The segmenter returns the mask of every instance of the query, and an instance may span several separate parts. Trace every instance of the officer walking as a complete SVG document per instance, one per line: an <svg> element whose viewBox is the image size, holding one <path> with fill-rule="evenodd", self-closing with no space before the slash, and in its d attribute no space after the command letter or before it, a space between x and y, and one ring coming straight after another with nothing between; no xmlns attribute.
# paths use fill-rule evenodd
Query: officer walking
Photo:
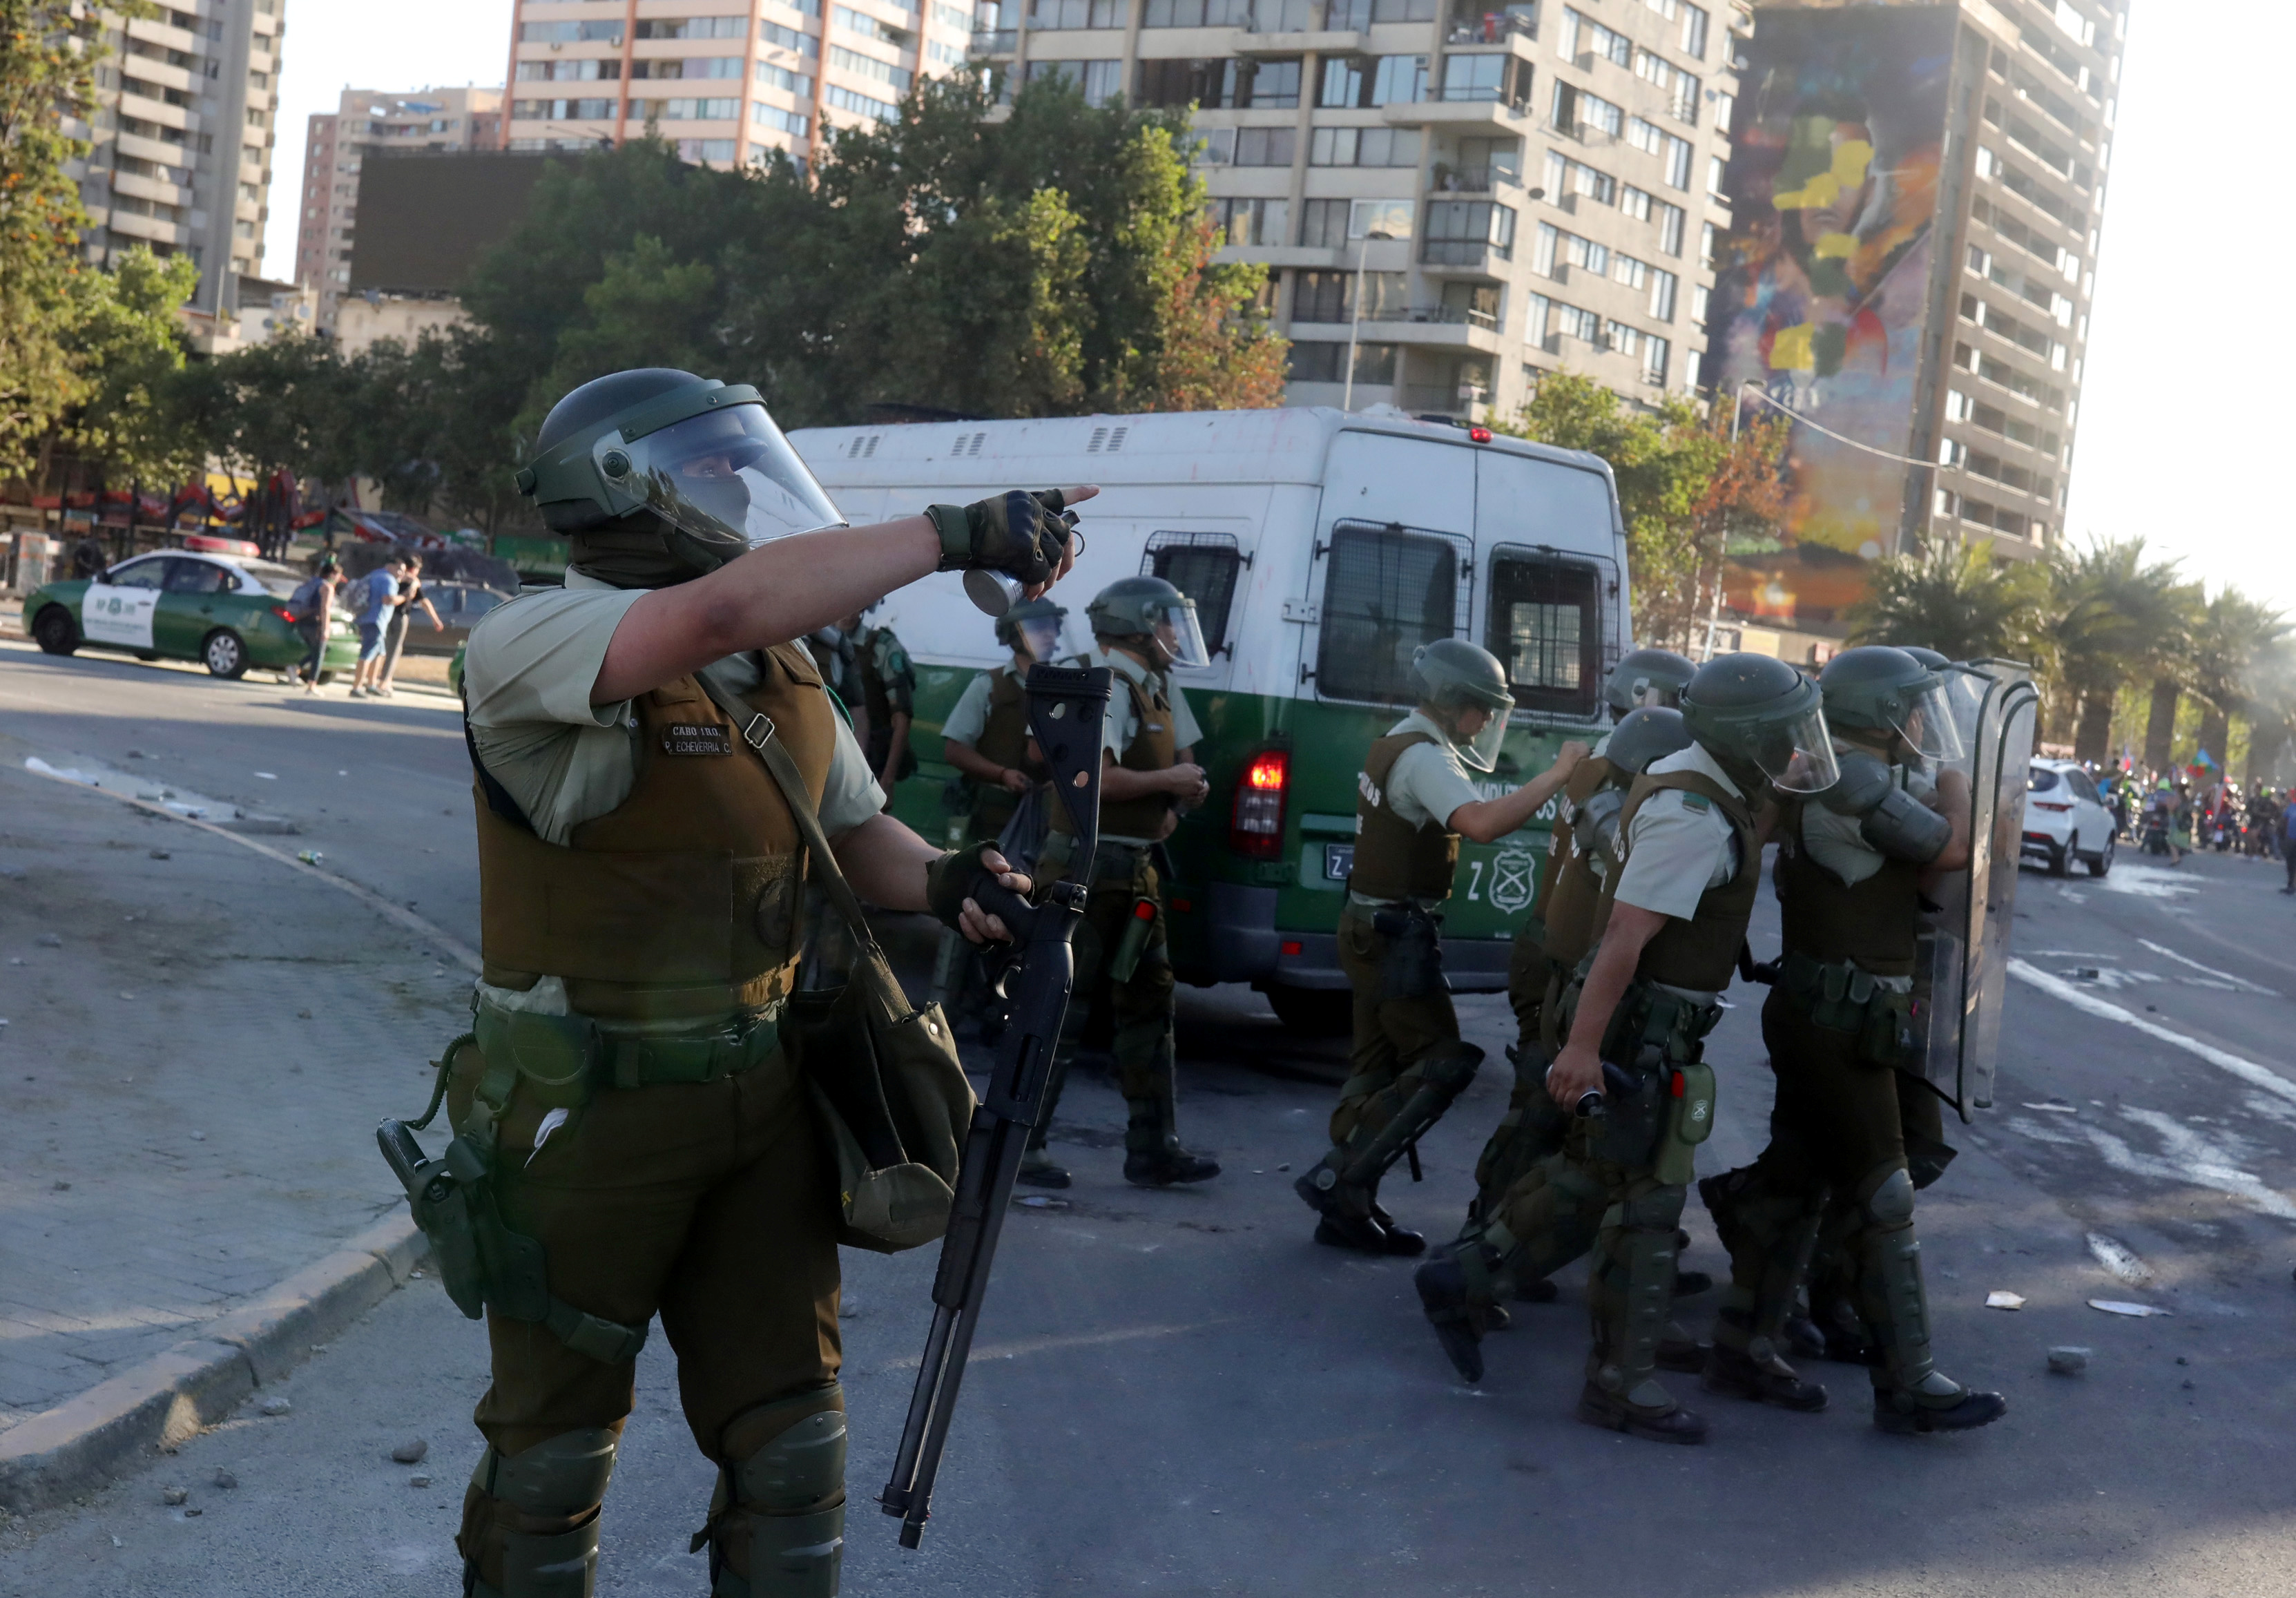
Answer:
<svg viewBox="0 0 2296 1598"><path fill-rule="evenodd" d="M835 1594L845 1499L834 1159L818 1144L807 1089L777 1031L796 971L798 889L810 872L798 818L811 810L855 891L886 907L932 912L974 939L1004 935L962 891L995 853L941 854L893 819L800 638L876 594L937 570L998 569L1039 588L1070 563L1062 495L1010 496L851 530L775 427L755 389L652 368L609 375L574 389L546 417L519 487L571 545L565 585L504 604L473 628L466 665L467 719L476 771L482 953L473 1034L451 1047L446 1102L460 1141L490 1152L471 1201L489 1250L460 1255L487 1299L493 1381L475 1414L488 1445L467 1492L460 1536L465 1592L490 1598L586 1598L594 1589L601 1504L633 1397L634 1360L657 1313L676 1356L685 1421L720 1477L704 1531L717 1598Z"/></svg>
<svg viewBox="0 0 2296 1598"><path fill-rule="evenodd" d="M917 762L908 739L914 709L915 672L907 652L890 626L862 627L854 637L855 654L867 729L866 750L871 768L882 790L890 796L898 782L914 774Z"/></svg>
<svg viewBox="0 0 2296 1598"><path fill-rule="evenodd" d="M1467 771L1493 771L1514 704L1504 667L1491 653L1464 640L1444 638L1419 646L1411 665L1417 706L1370 746L1358 782L1357 846L1337 936L1338 954L1353 991L1351 1069L1329 1124L1332 1149L1294 1184L1317 1216L1316 1242L1375 1254L1417 1254L1426 1247L1423 1235L1398 1225L1377 1201L1380 1179L1472 1081L1484 1053L1463 1040L1440 962L1440 906L1452 892L1462 835L1488 844L1518 830L1562 788L1587 756L1586 744L1568 742L1549 770L1497 799L1480 798Z"/></svg>
<svg viewBox="0 0 2296 1598"><path fill-rule="evenodd" d="M1969 865L1971 801L1966 778L1948 769L1932 783L1915 763L1956 757L1960 743L1937 675L1903 651L1874 645L1840 653L1820 676L1826 720L1835 740L1841 779L1812 799L1788 797L1781 806L1775 884L1782 912L1782 967L1763 1011L1763 1035L1778 1082L1770 1142L1753 1166L1700 1184L1732 1258L1733 1280L1718 1316L1704 1382L1709 1389L1800 1411L1824 1407L1824 1389L1800 1379L1779 1349L1830 1192L1855 1212L1848 1242L1862 1316L1880 1340L1873 1377L1874 1424L1893 1434L1964 1430L1989 1423L2006 1412L2001 1395L1966 1389L1935 1370L1913 1216L1915 1192L1899 1105L1912 1053L1911 1009L1923 884Z"/></svg>
<svg viewBox="0 0 2296 1598"><path fill-rule="evenodd" d="M1103 588L1086 610L1096 645L1080 663L1111 668L1116 688L1106 713L1100 837L1092 861L1070 858L1074 840L1064 808L1054 805L1038 872L1047 877L1063 873L1090 888L1085 921L1076 932L1074 995L1086 1010L1086 1037L1108 1034L1128 1114L1124 1176L1137 1185L1160 1186L1205 1180L1220 1173L1217 1161L1189 1152L1179 1143L1176 1127L1175 979L1167 946L1159 847L1177 825L1179 810L1201 803L1210 790L1193 754L1201 732L1184 695L1168 678L1172 668L1201 668L1210 661L1193 602L1160 578L1136 575ZM1070 1178L1045 1152L1044 1143L1064 1079L1065 1064L1057 1064L1020 1179L1039 1186L1066 1186Z"/></svg>
<svg viewBox="0 0 2296 1598"><path fill-rule="evenodd" d="M944 757L963 776L971 797L968 840L993 843L1010 820L1021 797L1046 776L1042 760L1030 753L1024 684L1029 667L1055 658L1067 611L1047 598L1016 602L994 623L996 641L1010 651L1010 660L973 677L943 723Z"/></svg>
<svg viewBox="0 0 2296 1598"><path fill-rule="evenodd" d="M1557 1031L1565 1040L1546 1076L1554 1100L1581 1113L1570 1134L1570 1158L1591 1176L1603 1207L1589 1288L1594 1338L1577 1413L1580 1421L1656 1441L1702 1442L1706 1422L1677 1404L1655 1375L1676 1287L1678 1224L1697 1145L1712 1128L1713 1077L1700 1057L1737 963L1759 885L1761 846L1773 792L1815 793L1835 780L1833 757L1816 684L1771 657L1733 653L1703 666L1684 691L1680 711L1693 744L1652 763L1634 785L1618 822L1624 857L1605 882L1595 919L1598 945L1561 1000ZM1428 1260L1415 1276L1423 1306L1454 1364L1472 1381L1481 1376L1480 1335L1513 1285L1513 1191L1480 1238Z"/></svg>
<svg viewBox="0 0 2296 1598"><path fill-rule="evenodd" d="M1576 838L1581 815L1595 832L1612 837L1628 790L1648 761L1682 748L1689 741L1671 710L1696 668L1687 658L1669 650L1639 647L1624 656L1607 678L1603 694L1615 726L1571 774L1554 820L1538 898L1513 940L1507 992L1518 1025L1518 1040L1509 1053L1516 1072L1510 1106L1477 1162L1478 1195L1470 1219L1488 1212L1515 1180L1562 1149L1570 1119L1546 1091L1544 1073L1560 1042L1546 1036L1548 1009L1594 940L1593 920L1605 868L1614 863L1615 845L1594 846ZM1636 725L1627 742L1633 758L1620 759L1617 735L1631 719ZM1540 1277L1520 1284L1541 1299L1553 1296ZM1644 709L1667 712L1665 717L1636 717Z"/></svg>

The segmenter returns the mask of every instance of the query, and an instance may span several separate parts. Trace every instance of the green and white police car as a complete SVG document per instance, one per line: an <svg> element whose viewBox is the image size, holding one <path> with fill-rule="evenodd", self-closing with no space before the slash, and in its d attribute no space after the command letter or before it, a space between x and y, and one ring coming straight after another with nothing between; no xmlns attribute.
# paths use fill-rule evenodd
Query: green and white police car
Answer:
<svg viewBox="0 0 2296 1598"><path fill-rule="evenodd" d="M266 561L207 553L166 552L130 559L92 578L53 582L32 591L23 602L25 627L45 652L67 656L84 647L129 652L141 659L196 660L216 676L237 679L251 668L287 671L302 660L306 648L289 603L299 578L291 569ZM339 608L322 659L322 678L356 665L357 639L348 618Z"/></svg>
<svg viewBox="0 0 2296 1598"><path fill-rule="evenodd" d="M1601 459L1377 408L1356 414L1322 408L804 430L789 437L846 516L857 525L1019 485L1101 484L1103 495L1082 510L1086 552L1054 595L1070 608L1068 646L1085 648L1084 603L1111 580L1144 571L1163 577L1194 599L1212 663L1175 675L1206 735L1197 751L1213 793L1171 836L1170 947L1182 980L1250 982L1291 1025L1314 1030L1344 1029L1348 995L1333 938L1354 851L1356 784L1365 750L1408 708L1408 665L1418 643L1451 635L1479 641L1507 665L1518 709L1489 792L1505 791L1547 766L1563 740L1597 733L1606 718L1600 692L1610 668L1631 644L1624 530L1611 470ZM871 619L894 627L919 668L913 741L920 768L895 796L895 812L931 838L947 833L940 725L972 675L1006 658L955 576L940 575L898 593ZM1447 972L1458 991L1502 990L1512 937L1533 905L1552 810L1496 845L1465 844L1445 925Z"/></svg>

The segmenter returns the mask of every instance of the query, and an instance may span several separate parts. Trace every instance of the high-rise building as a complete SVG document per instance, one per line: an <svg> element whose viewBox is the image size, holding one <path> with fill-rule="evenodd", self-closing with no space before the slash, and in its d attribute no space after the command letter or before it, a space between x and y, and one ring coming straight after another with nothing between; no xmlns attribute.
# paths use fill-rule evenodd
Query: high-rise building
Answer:
<svg viewBox="0 0 2296 1598"><path fill-rule="evenodd" d="M66 134L90 143L90 153L69 165L92 222L82 241L90 258L102 263L140 242L162 255L189 254L200 269L200 283L185 313L205 339L229 338L237 320L237 278L262 272L284 0L163 0L153 17L123 22L111 12L94 10L87 26L107 52L95 74L95 106L91 124L67 121Z"/></svg>
<svg viewBox="0 0 2296 1598"><path fill-rule="evenodd" d="M1775 550L1741 554L1727 585L1731 610L1758 625L1838 636L1847 608L1866 591L1866 561L1947 538L1988 540L1997 557L2035 558L2062 537L2112 135L2127 0L1958 0L1958 4L1847 6L1805 3L1759 5L1744 57L1727 191L1737 202L1737 225L1722 240L1707 376L1720 404L1742 396L1749 414L1790 413L1786 512Z"/></svg>
<svg viewBox="0 0 2296 1598"><path fill-rule="evenodd" d="M1726 152L1732 7L1672 0L1030 0L1012 29L982 34L980 53L1009 63L1008 82L1062 75L1096 101L1124 94L1136 105L1198 106L1199 156L1234 258L1275 268L1274 315L1293 341L1289 398L1299 404L1392 403L1410 411L1475 418L1513 414L1545 371L1586 372L1638 401L1689 388L1696 375L1709 224L1727 219L1714 188Z"/></svg>
<svg viewBox="0 0 2296 1598"><path fill-rule="evenodd" d="M973 23L972 0L830 0L825 13L823 0L693 0L693 15L658 15L662 0L650 0L640 16L623 0L520 0L514 14L507 138L512 150L575 149L642 136L650 127L692 161L718 166L746 164L781 152L808 164L833 127L889 119L917 76L943 74L964 65Z"/></svg>
<svg viewBox="0 0 2296 1598"><path fill-rule="evenodd" d="M498 148L502 136L503 90L469 86L427 88L409 93L345 89L335 113L312 115L307 136L302 204L298 230L296 281L317 287L319 326L333 330L339 304L349 283L361 168L366 155L376 149L438 151Z"/></svg>

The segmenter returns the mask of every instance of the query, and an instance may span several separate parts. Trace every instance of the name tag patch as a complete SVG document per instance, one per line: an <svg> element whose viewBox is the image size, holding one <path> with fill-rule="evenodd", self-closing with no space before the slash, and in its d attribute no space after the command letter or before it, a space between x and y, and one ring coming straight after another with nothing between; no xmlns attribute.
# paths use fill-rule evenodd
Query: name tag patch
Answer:
<svg viewBox="0 0 2296 1598"><path fill-rule="evenodd" d="M729 756L734 752L733 730L719 724L668 724L662 731L662 747L665 753L675 756Z"/></svg>

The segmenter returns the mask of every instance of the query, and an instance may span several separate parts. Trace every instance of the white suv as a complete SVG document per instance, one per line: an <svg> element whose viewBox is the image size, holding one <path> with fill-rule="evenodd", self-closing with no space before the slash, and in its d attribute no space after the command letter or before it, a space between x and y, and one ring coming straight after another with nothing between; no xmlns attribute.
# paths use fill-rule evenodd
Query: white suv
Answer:
<svg viewBox="0 0 2296 1598"><path fill-rule="evenodd" d="M2030 763L2022 833L2021 855L2045 858L2051 876L2067 875L2071 861L2078 856L2095 878L2107 875L2114 857L2117 830L2113 816L2103 803L2091 777L2077 762L2038 758Z"/></svg>

